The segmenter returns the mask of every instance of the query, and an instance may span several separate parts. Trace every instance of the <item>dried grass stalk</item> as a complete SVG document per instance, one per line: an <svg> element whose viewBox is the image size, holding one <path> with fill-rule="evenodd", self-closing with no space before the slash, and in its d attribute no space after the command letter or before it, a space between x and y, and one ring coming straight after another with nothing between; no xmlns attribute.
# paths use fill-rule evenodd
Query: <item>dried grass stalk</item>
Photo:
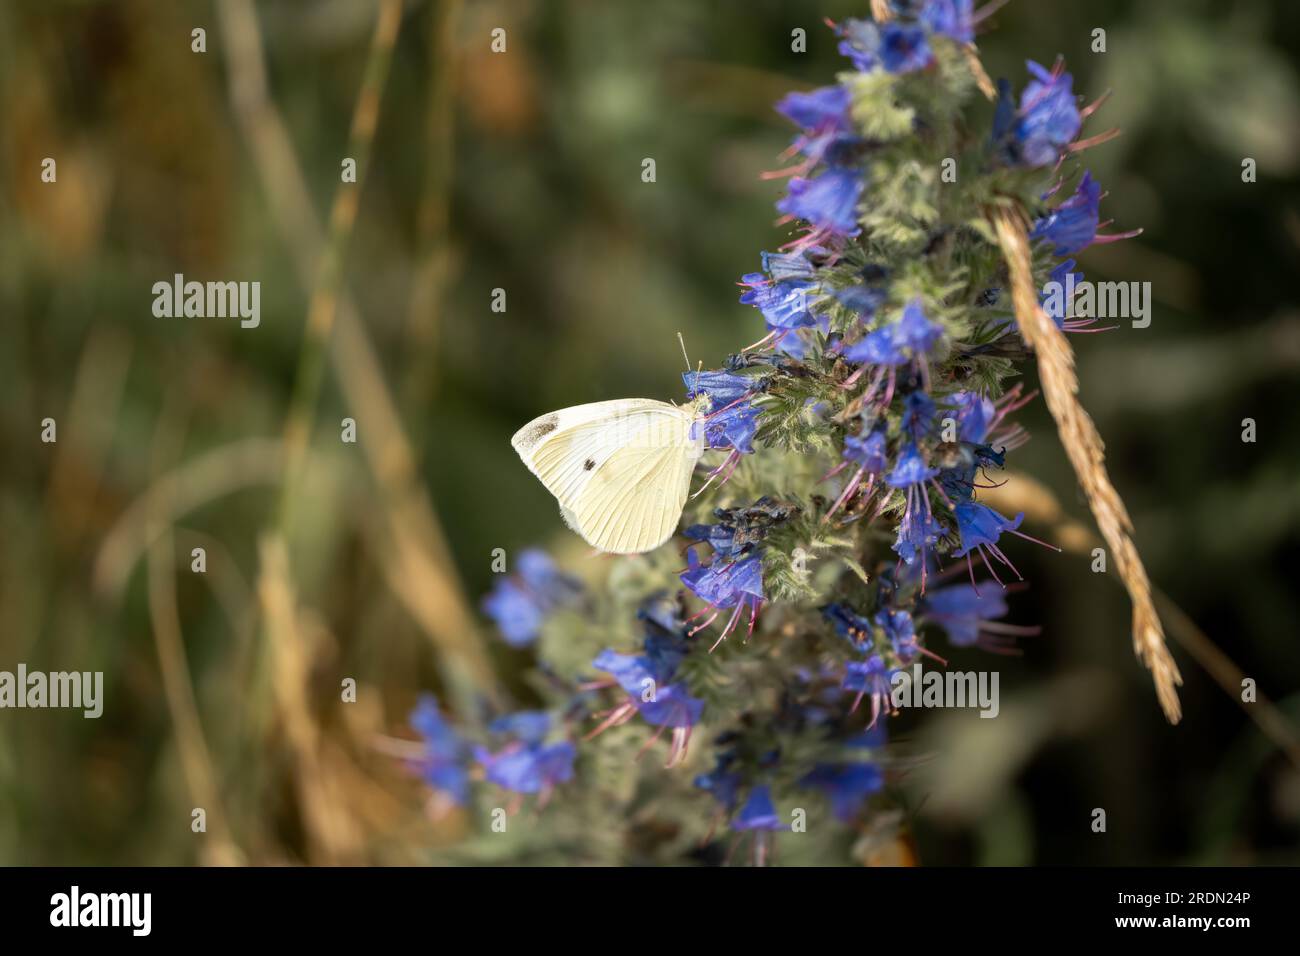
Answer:
<svg viewBox="0 0 1300 956"><path fill-rule="evenodd" d="M1018 206L1000 205L989 212L1009 268L1014 311L1024 339L1037 355L1041 384L1048 408L1056 421L1060 437L1133 604L1133 632L1135 653L1152 675L1160 705L1171 723L1177 723L1182 715L1176 688L1183 681L1166 644L1162 626L1155 609L1149 579L1131 537L1133 527L1124 505L1109 478L1104 462L1104 445L1090 416L1079 403L1073 352L1063 333L1040 306L1033 278L1027 219Z"/></svg>

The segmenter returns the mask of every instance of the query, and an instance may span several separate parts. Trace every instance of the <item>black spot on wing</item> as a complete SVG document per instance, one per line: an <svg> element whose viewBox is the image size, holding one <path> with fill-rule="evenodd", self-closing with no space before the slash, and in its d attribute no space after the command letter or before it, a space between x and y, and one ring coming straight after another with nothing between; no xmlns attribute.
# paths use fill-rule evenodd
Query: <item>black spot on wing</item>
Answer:
<svg viewBox="0 0 1300 956"><path fill-rule="evenodd" d="M595 461L589 458L585 461L583 466L584 470L588 471L592 470L595 466Z"/></svg>

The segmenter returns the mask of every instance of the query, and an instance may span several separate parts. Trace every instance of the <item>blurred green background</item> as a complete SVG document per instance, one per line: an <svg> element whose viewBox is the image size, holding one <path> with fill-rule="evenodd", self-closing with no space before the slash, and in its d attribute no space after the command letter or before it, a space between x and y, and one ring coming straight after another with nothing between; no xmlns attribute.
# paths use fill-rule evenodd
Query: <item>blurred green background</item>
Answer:
<svg viewBox="0 0 1300 956"><path fill-rule="evenodd" d="M760 181L791 135L770 105L786 91L828 83L842 64L822 19L866 14L867 2L540 0L405 3L391 53L370 54L381 7L367 0L174 2L14 0L0 7L0 668L104 670L106 709L97 722L68 711L0 711L0 864L408 862L455 837L462 820L429 821L420 788L385 751L422 689L464 703L493 675L516 697L529 657L502 647L475 609L491 582L491 550L543 543L584 575L592 565L507 442L519 424L550 408L615 397L680 398L680 330L693 358L711 366L763 334L758 314L736 302L735 280L784 237L772 224L780 183ZM1002 671L1003 719L907 716L902 730L930 757L910 778L920 863L1300 863L1300 772L1279 746L1299 721L1300 311L1294 279L1300 266L1300 5L1288 2L1011 2L978 39L988 72L1024 85L1024 60L1064 56L1086 101L1114 91L1089 131L1122 126L1122 137L1083 155L1108 192L1102 214L1144 235L1079 257L1090 279L1152 282L1152 326L1076 337L1084 403L1096 418L1152 580L1277 706L1271 740L1178 642L1185 721L1168 727L1131 649L1126 595L1083 556L1025 548L1015 558L1033 587L1013 603L1013 621L1044 627ZM1060 502L1061 520L1030 519L1036 536L1075 535L1061 521L1089 519L1044 407L1037 401L1020 415L1036 439L1014 455L1011 493ZM180 271L188 279L261 281L261 324L153 316L151 285ZM340 184L340 162L367 136L353 127L360 91L385 81L361 191ZM306 329L311 311L335 345L330 359ZM342 418L356 418L359 443L339 442ZM1107 809L1108 834L1090 832L1092 808ZM358 702L340 704L340 681L357 680ZM42 158L57 159L57 183L41 182ZM190 573L194 547L206 548L207 573ZM988 666L975 652L954 655L954 667ZM1242 158L1258 161L1258 182L1242 183ZM43 418L57 420L57 444L40 441ZM192 808L207 810L207 833L191 832ZM807 53L790 51L794 27L808 31ZM490 52L493 29L506 30L507 52ZM657 182L641 182L642 159L656 160ZM1240 440L1245 417L1257 421L1257 443ZM1106 53L1091 53L1093 29L1106 30ZM206 53L191 51L192 29L206 30ZM507 311L492 312L493 289L505 289Z"/></svg>

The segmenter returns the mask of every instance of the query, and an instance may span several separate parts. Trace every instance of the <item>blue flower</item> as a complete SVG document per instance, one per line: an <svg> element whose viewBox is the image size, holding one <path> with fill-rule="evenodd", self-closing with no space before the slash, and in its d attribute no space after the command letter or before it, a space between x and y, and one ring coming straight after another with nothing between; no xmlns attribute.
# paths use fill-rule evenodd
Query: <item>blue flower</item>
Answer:
<svg viewBox="0 0 1300 956"><path fill-rule="evenodd" d="M698 524L689 527L682 533L688 538L709 544L715 554L728 558L737 557L748 549L748 543L737 543L735 527L726 523L719 523L712 525Z"/></svg>
<svg viewBox="0 0 1300 956"><path fill-rule="evenodd" d="M904 663L909 663L921 653L915 632L913 619L906 610L881 610L874 618L876 624L881 627L898 658Z"/></svg>
<svg viewBox="0 0 1300 956"><path fill-rule="evenodd" d="M950 642L955 646L971 646L979 641L982 627L989 621L1004 616L1008 609L1001 589L987 587L982 590L967 584L959 584L931 591L922 599L921 608L925 618L938 624L946 633Z"/></svg>
<svg viewBox="0 0 1300 956"><path fill-rule="evenodd" d="M816 327L828 328L826 315L814 315L808 307L808 295L818 290L819 283L809 278L812 274L812 267L802 255L783 255L763 253L764 267L771 273L772 279L761 273L751 273L742 278L741 285L747 289L740 297L740 302L759 309L775 346L796 358L802 357L804 346L796 332L801 329Z"/></svg>
<svg viewBox="0 0 1300 956"><path fill-rule="evenodd" d="M864 437L852 435L846 436L843 457L848 461L858 464L869 473L876 474L883 472L887 464L887 440L884 431L877 429Z"/></svg>
<svg viewBox="0 0 1300 956"><path fill-rule="evenodd" d="M1040 304L1059 328L1066 329L1068 324L1076 324L1068 315L1069 309L1072 304L1070 291L1076 288L1084 279L1084 274L1075 270L1076 261L1072 258L1063 260L1054 267L1049 275L1047 286L1054 284L1060 290L1059 294L1050 294L1045 290L1040 295ZM1088 319L1085 324L1091 324L1092 320Z"/></svg>
<svg viewBox="0 0 1300 956"><path fill-rule="evenodd" d="M852 129L848 114L851 98L848 90L838 84L817 89L807 93L793 92L788 94L776 104L775 109L806 132L823 132L829 130L848 132Z"/></svg>
<svg viewBox="0 0 1300 956"><path fill-rule="evenodd" d="M916 441L927 435L930 431L936 412L935 402L924 391L914 391L905 398L901 423L901 429Z"/></svg>
<svg viewBox="0 0 1300 956"><path fill-rule="evenodd" d="M1000 94L993 125L993 135L1004 160L1010 164L1037 167L1056 164L1064 150L1078 135L1082 121L1072 90L1072 77L1069 73L1050 71L1030 60L1027 65L1034 77L1022 93L1018 110L1014 107L1006 81L998 83Z"/></svg>
<svg viewBox="0 0 1300 956"><path fill-rule="evenodd" d="M881 40L879 51L881 65L890 73L901 74L925 68L933 61L933 55L924 29L918 26L910 26L892 21L881 27Z"/></svg>
<svg viewBox="0 0 1300 956"><path fill-rule="evenodd" d="M962 43L970 43L974 40L973 0L927 0L917 19L928 29L934 33L942 34Z"/></svg>
<svg viewBox="0 0 1300 956"><path fill-rule="evenodd" d="M898 458L894 468L886 478L886 482L893 488L908 488L922 484L939 474L939 469L928 467L924 458L915 444L905 446Z"/></svg>
<svg viewBox="0 0 1300 956"><path fill-rule="evenodd" d="M706 446L712 449L732 449L743 454L753 453L752 441L757 429L760 412L752 403L741 400L757 390L758 382L753 378L724 371L683 372L683 380L687 387L688 396L693 399L703 394L709 397L709 414L693 427L698 430L702 423Z"/></svg>
<svg viewBox="0 0 1300 956"><path fill-rule="evenodd" d="M760 410L750 402L742 402L713 413L696 424L695 429L702 423L706 446L711 449L732 449L739 454L749 454L753 452L753 440L757 430Z"/></svg>
<svg viewBox="0 0 1300 956"><path fill-rule="evenodd" d="M1099 220L1100 185L1091 178L1090 172L1085 172L1076 192L1047 215L1035 222L1030 239L1041 239L1054 245L1054 256L1071 256L1091 244L1096 238Z"/></svg>
<svg viewBox="0 0 1300 956"><path fill-rule="evenodd" d="M884 783L883 775L877 767L869 763L855 763L841 764L819 763L801 780L802 785L822 791L829 800L833 814L840 821L846 823L852 822L868 798L883 789Z"/></svg>
<svg viewBox="0 0 1300 956"><path fill-rule="evenodd" d="M958 442L982 443L987 436L988 431L996 415L996 409L992 401L978 393L962 391L953 394L948 400L955 406L958 428Z"/></svg>
<svg viewBox="0 0 1300 956"><path fill-rule="evenodd" d="M689 568L680 575L683 584L708 604L717 608L738 607L748 601L759 602L763 601L762 570L761 558L756 555L735 561L714 560L708 565L701 564L692 549L688 554Z"/></svg>
<svg viewBox="0 0 1300 956"><path fill-rule="evenodd" d="M775 283L795 279L811 279L814 274L814 267L803 253L771 253L764 250L761 254L762 267Z"/></svg>
<svg viewBox="0 0 1300 956"><path fill-rule="evenodd" d="M521 586L512 578L504 578L497 583L493 590L483 601L482 608L495 622L507 643L516 647L527 646L536 640L546 616L545 608L532 592Z"/></svg>
<svg viewBox="0 0 1300 956"><path fill-rule="evenodd" d="M717 410L735 402L754 391L757 383L756 379L752 377L719 370L720 371L689 371L683 373L683 381L687 388L687 394L690 399L694 399L701 395L707 395L710 400L710 410Z"/></svg>
<svg viewBox="0 0 1300 956"><path fill-rule="evenodd" d="M859 651L870 647L873 640L873 624L865 617L855 612L843 604L833 603L822 609L823 616L831 623L836 633L845 638Z"/></svg>
<svg viewBox="0 0 1300 956"><path fill-rule="evenodd" d="M896 542L893 548L909 567L920 561L923 586L927 571L925 558L928 550L943 535L943 528L932 516L929 499L924 484L939 474L939 469L928 467L916 444L909 444L903 450L885 481L892 487L906 490L905 510L899 524Z"/></svg>
<svg viewBox="0 0 1300 956"><path fill-rule="evenodd" d="M864 338L843 350L843 357L848 361L855 363L874 365L896 366L904 364L908 361L907 356L901 351L895 335L893 326L887 326L868 333Z"/></svg>
<svg viewBox="0 0 1300 956"><path fill-rule="evenodd" d="M800 127L803 133L794 140L793 147L807 158L797 169L805 171L824 159L832 162L859 139L850 120L849 111L851 97L847 89L837 85L825 87L808 93L791 93L777 103L776 109Z"/></svg>
<svg viewBox="0 0 1300 956"><path fill-rule="evenodd" d="M961 548L953 552L954 556L961 557L978 548L991 546L995 548L1000 535L1005 531L1013 531L1019 527L1024 517L1022 512L1013 519L1007 519L992 509L978 502L968 501L957 504L954 510L961 542Z"/></svg>
<svg viewBox="0 0 1300 956"><path fill-rule="evenodd" d="M423 694L409 718L412 728L424 738L425 755L414 764L428 785L457 804L464 804L468 796L468 747L459 735L443 718L436 699L432 694Z"/></svg>
<svg viewBox="0 0 1300 956"><path fill-rule="evenodd" d="M912 512L908 511L900 521L893 549L909 568L917 565L918 557L923 559L929 550L945 533L944 527L931 515L920 511ZM924 562L920 566L924 572Z"/></svg>
<svg viewBox="0 0 1300 956"><path fill-rule="evenodd" d="M480 747L475 756L484 768L486 780L507 790L523 794L546 792L572 778L576 749L571 742L563 741L550 745L530 745L514 743L493 754Z"/></svg>
<svg viewBox="0 0 1300 956"><path fill-rule="evenodd" d="M858 233L856 208L863 188L863 176L857 169L831 168L812 178L796 177L789 182L789 194L777 203L777 211L809 222L818 234L848 237Z"/></svg>
<svg viewBox="0 0 1300 956"><path fill-rule="evenodd" d="M710 625L724 608L733 610L713 647L720 643L737 627L743 611L749 609L747 636L753 632L758 611L764 599L762 565L761 555L757 554L737 559L726 559L716 553L709 564L702 564L693 548L687 551L688 569L680 574L680 581L707 605L702 613L712 610L712 615L694 629L692 633Z"/></svg>
<svg viewBox="0 0 1300 956"><path fill-rule="evenodd" d="M693 782L696 787L707 791L727 810L731 810L738 800L739 790L742 780L739 774L730 769L735 757L729 753L717 757L715 769L708 773L697 775Z"/></svg>
<svg viewBox="0 0 1300 956"><path fill-rule="evenodd" d="M740 303L752 305L760 310L769 329L786 331L810 327L817 324L817 319L807 308L807 294L818 286L814 281L799 279L787 279L779 281L769 281L760 274L751 274L746 276L743 284L749 288L740 298Z"/></svg>
<svg viewBox="0 0 1300 956"><path fill-rule="evenodd" d="M875 365L896 366L905 364L908 353L919 359L930 351L942 335L943 327L926 318L920 298L914 298L905 306L899 321L870 332L861 340L843 350L843 357L850 362Z"/></svg>
<svg viewBox="0 0 1300 956"><path fill-rule="evenodd" d="M909 348L916 356L927 354L942 335L943 327L927 319L923 311L921 298L917 297L909 301L894 329L895 342L901 347Z"/></svg>
<svg viewBox="0 0 1300 956"><path fill-rule="evenodd" d="M491 732L514 737L527 744L541 744L550 731L551 717L547 711L519 711L494 720L488 728Z"/></svg>
<svg viewBox="0 0 1300 956"><path fill-rule="evenodd" d="M592 662L592 666L611 674L628 697L628 701L650 725L677 728L689 728L698 723L705 703L691 696L683 683L669 683L681 656L670 662L661 657L657 659L650 654L634 655L619 654L607 649L601 652Z"/></svg>
<svg viewBox="0 0 1300 956"><path fill-rule="evenodd" d="M731 824L732 829L741 831L754 830L776 831L789 829L788 825L784 824L778 815L772 800L769 787L765 785L757 785L752 788L745 804L736 815Z"/></svg>
<svg viewBox="0 0 1300 956"><path fill-rule="evenodd" d="M864 661L851 661L846 665L844 678L841 686L846 690L858 692L853 706L855 710L865 696L870 696L872 704L872 718L869 726L874 727L881 709L892 709L892 695L891 673L883 658L877 654L872 654Z"/></svg>
<svg viewBox="0 0 1300 956"><path fill-rule="evenodd" d="M842 39L838 46L839 54L848 57L859 71L869 71L879 66L891 73L900 74L924 68L934 60L925 30L920 26L891 21L880 26L865 20L848 19L836 29Z"/></svg>
<svg viewBox="0 0 1300 956"><path fill-rule="evenodd" d="M664 595L655 595L648 599L638 611L638 617L647 624L642 654L622 654L606 648L593 660L592 666L609 674L613 679L607 686L617 686L625 693L625 700L605 715L605 720L588 736L594 736L613 726L625 723L638 713L651 726L673 729L667 766L673 766L685 757L692 729L700 720L705 702L692 696L684 683L673 680L688 648L684 622L679 619L676 601Z"/></svg>
<svg viewBox="0 0 1300 956"><path fill-rule="evenodd" d="M550 729L550 716L543 712L526 711L498 719L490 728L496 733L514 737L495 754L483 747L475 748L475 758L484 769L486 781L520 794L547 793L555 786L572 778L576 749L572 743L566 740L547 745L544 741Z"/></svg>
<svg viewBox="0 0 1300 956"><path fill-rule="evenodd" d="M834 294L836 299L846 308L857 313L859 320L864 322L870 320L875 314L878 308L885 302L887 295L883 289L873 287L866 284L857 284L836 290Z"/></svg>
<svg viewBox="0 0 1300 956"><path fill-rule="evenodd" d="M574 603L581 595L581 585L577 580L562 573L545 553L536 549L527 549L517 557L517 574L500 579L482 603L482 609L496 624L506 642L515 647L527 646L535 641L546 618L556 607Z"/></svg>

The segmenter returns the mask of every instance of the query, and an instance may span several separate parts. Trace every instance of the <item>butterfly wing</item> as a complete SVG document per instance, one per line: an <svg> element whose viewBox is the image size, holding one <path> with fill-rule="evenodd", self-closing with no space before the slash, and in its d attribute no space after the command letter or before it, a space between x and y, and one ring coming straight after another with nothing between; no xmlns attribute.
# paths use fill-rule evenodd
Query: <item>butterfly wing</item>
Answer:
<svg viewBox="0 0 1300 956"><path fill-rule="evenodd" d="M613 553L637 553L655 548L673 534L684 506L694 465L703 452L703 440L690 438L692 415L687 409L647 399L628 399L578 406L542 416L520 429L511 441L523 460L559 501L565 522L596 548Z"/></svg>

